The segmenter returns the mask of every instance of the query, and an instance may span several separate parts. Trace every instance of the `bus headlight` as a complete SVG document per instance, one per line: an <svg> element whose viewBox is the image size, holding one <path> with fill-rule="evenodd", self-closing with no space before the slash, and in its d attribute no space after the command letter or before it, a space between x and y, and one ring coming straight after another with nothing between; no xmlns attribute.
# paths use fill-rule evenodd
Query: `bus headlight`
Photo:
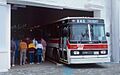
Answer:
<svg viewBox="0 0 120 75"><path fill-rule="evenodd" d="M106 54L106 51L100 51L101 54Z"/></svg>
<svg viewBox="0 0 120 75"><path fill-rule="evenodd" d="M73 54L76 55L80 54L80 52L78 51L74 51Z"/></svg>
<svg viewBox="0 0 120 75"><path fill-rule="evenodd" d="M99 51L94 51L94 54L97 55L99 54Z"/></svg>

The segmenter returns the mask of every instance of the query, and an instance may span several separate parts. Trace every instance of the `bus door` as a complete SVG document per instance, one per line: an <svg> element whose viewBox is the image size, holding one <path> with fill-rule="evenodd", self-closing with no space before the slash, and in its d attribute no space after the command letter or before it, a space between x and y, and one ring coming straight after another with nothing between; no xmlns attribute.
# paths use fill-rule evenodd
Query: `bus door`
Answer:
<svg viewBox="0 0 120 75"><path fill-rule="evenodd" d="M66 47L68 35L68 27L64 27L60 29L62 30L61 31L60 44L60 48L59 46L60 50L60 57L62 60L67 62L67 47Z"/></svg>

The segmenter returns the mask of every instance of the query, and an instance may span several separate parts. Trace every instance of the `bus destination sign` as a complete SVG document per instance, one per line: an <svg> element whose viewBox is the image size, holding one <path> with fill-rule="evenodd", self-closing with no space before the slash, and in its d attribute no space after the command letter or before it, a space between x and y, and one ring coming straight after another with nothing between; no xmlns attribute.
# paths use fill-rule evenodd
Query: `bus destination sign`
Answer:
<svg viewBox="0 0 120 75"><path fill-rule="evenodd" d="M96 19L72 19L71 21L74 23L104 23L104 22L101 18L100 20Z"/></svg>

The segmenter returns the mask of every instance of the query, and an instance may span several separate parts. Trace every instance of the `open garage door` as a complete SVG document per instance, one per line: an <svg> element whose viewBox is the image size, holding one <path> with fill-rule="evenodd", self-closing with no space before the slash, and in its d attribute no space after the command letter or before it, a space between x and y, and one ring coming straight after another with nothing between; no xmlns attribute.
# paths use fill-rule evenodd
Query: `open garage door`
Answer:
<svg viewBox="0 0 120 75"><path fill-rule="evenodd" d="M75 10L67 9L54 9L48 8L38 7L28 6L18 7L20 6L15 7L14 3L12 6L11 12L12 10L11 15L12 15L11 18L11 37L17 39L15 40L20 41L21 39L29 37L30 38L38 37L42 35L40 28L39 30L38 28L43 26L44 25L48 24L59 19L66 17L93 17L94 12L92 11ZM16 53L16 58L19 58L19 53L18 48L16 51L17 55ZM19 63L18 61L17 63Z"/></svg>

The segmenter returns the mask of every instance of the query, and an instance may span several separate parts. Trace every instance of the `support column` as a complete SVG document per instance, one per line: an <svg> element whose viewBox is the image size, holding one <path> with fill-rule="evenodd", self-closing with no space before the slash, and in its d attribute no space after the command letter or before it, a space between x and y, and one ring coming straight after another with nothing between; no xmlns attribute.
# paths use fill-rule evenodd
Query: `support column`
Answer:
<svg viewBox="0 0 120 75"><path fill-rule="evenodd" d="M103 12L105 13L101 16L104 17L104 20L105 20L105 31L110 33L110 37L107 37L107 41L108 41L109 58L110 57L110 59L111 59L111 51L113 50L111 49L111 44L112 42L111 42L111 38L113 38L111 37L111 0L105 0L104 3L105 6L104 6ZM111 61L111 60L110 61Z"/></svg>
<svg viewBox="0 0 120 75"><path fill-rule="evenodd" d="M111 45L112 49L112 61L118 63L120 62L120 7L119 9L120 5L120 1L118 0L111 0L111 25L112 23L111 29L112 35L111 33L112 41L111 39L112 43L112 47ZM109 1L108 0L108 2L109 2Z"/></svg>
<svg viewBox="0 0 120 75"><path fill-rule="evenodd" d="M11 16L10 18L11 13L10 15L11 10L10 9L10 5L6 4L5 1L6 0L0 0L0 72L4 72L9 70L7 69L10 69L10 20Z"/></svg>

